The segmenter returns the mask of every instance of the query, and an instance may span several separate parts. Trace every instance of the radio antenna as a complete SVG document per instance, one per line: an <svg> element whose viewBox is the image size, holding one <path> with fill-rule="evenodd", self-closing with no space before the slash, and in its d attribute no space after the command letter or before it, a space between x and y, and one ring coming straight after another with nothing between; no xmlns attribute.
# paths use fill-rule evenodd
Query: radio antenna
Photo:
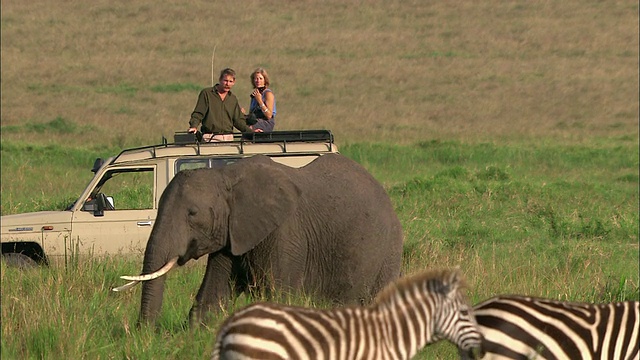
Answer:
<svg viewBox="0 0 640 360"><path fill-rule="evenodd" d="M214 79L214 64L215 52L217 45L215 45L212 53L211 64L211 84L212 88L215 84Z"/></svg>

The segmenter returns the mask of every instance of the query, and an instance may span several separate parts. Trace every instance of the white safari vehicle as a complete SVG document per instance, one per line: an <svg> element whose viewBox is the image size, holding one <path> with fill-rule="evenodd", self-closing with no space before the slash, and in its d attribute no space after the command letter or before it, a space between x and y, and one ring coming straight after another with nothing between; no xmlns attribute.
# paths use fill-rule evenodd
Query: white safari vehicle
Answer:
<svg viewBox="0 0 640 360"><path fill-rule="evenodd" d="M308 130L304 131L278 131L270 133L235 134L232 142L198 142L194 134L176 133L173 144L164 139L161 144L123 150L120 154L106 160L96 159L92 170L95 174L76 202L63 211L48 211L1 216L1 248L3 260L10 265L23 266L55 263L73 256L110 254L143 253L157 214L159 200L162 193L175 174L185 169L221 167L257 154L269 155L274 161L293 167L302 167L323 154L338 152L330 130Z"/></svg>

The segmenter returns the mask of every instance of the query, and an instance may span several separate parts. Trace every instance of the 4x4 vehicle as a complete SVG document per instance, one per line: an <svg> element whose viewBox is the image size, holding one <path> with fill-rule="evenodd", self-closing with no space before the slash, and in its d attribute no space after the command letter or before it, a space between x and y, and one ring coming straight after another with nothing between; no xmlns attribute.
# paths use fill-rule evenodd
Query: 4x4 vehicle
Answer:
<svg viewBox="0 0 640 360"><path fill-rule="evenodd" d="M175 174L185 169L221 167L257 154L267 155L274 161L293 167L302 167L323 154L338 152L333 140L333 136L329 130L308 130L304 131L279 131L268 133L236 134L233 141L204 143L198 142L193 134L177 133L172 144L163 139L161 144L123 150L120 154L106 160L96 159L92 171L95 175L76 202L63 211L48 211L1 216L1 248L3 259L13 265L47 264L81 254L93 255L143 252L156 218L160 196Z"/></svg>

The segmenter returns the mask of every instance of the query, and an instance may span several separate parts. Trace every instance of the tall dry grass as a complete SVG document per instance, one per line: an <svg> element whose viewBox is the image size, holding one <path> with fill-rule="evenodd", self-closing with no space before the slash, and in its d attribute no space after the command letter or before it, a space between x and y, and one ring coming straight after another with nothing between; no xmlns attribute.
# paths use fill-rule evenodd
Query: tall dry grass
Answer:
<svg viewBox="0 0 640 360"><path fill-rule="evenodd" d="M638 136L638 2L630 1L505 2L493 0L480 2L372 1L304 1L286 2L269 0L233 2L77 1L51 2L39 0L24 2L11 0L2 2L2 66L1 119L3 125L27 125L60 117L76 123L96 125L94 141L112 143L153 143L177 130L185 130L200 87L211 85L211 51L215 48L215 70L230 66L240 74L235 89L244 105L248 105L249 73L259 65L269 69L277 99L279 129L331 128L342 143L364 139L406 142L424 139L457 138L468 140L516 140L549 137L565 142L579 142L598 137ZM25 133L10 136L27 139Z"/></svg>

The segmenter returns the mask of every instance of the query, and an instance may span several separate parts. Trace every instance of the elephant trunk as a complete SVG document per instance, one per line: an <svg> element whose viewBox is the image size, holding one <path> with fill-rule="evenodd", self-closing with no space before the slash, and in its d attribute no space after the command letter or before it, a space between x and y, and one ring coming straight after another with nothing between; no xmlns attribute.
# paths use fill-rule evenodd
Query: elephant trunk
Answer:
<svg viewBox="0 0 640 360"><path fill-rule="evenodd" d="M138 321L138 325L154 325L160 313L162 306L165 281L165 276L156 279L144 282L142 286L142 292L140 314Z"/></svg>
<svg viewBox="0 0 640 360"><path fill-rule="evenodd" d="M138 321L138 325L154 325L161 311L163 299L165 281L166 277L163 275L174 267L178 260L177 256L171 258L171 260L165 260L170 257L151 253L145 254L142 274L152 274L147 276L150 280L143 281L142 288L140 315Z"/></svg>

